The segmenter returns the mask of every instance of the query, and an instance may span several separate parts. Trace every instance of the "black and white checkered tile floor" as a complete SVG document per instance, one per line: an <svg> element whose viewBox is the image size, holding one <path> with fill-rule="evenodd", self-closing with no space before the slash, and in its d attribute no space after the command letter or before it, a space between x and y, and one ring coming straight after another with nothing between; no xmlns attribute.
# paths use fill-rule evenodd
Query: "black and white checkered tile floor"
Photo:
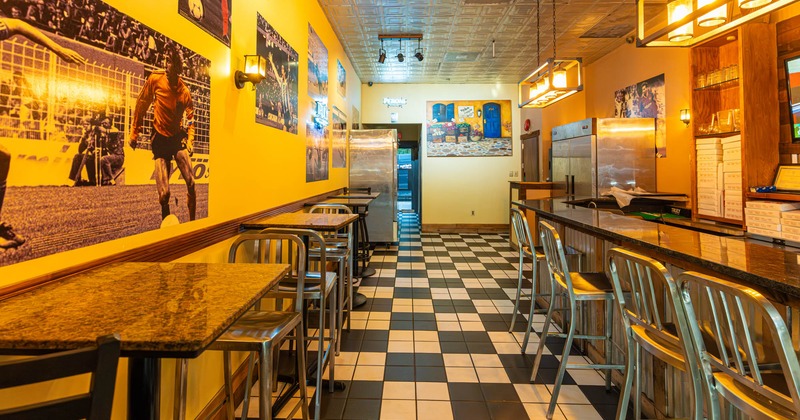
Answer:
<svg viewBox="0 0 800 420"><path fill-rule="evenodd" d="M323 418L350 419L543 419L558 366L560 347L556 340L549 340L542 368L535 383L529 382L533 356L538 340L534 335L525 355L520 352L523 332L507 333L511 318L517 273L516 265L517 255L509 245L507 236L494 234L420 234L417 214L401 214L400 246L375 249L370 265L378 271L375 276L363 279L359 291L368 297L368 302L352 314L352 331L344 333L341 355L336 359L335 377L346 383L346 390L330 394L324 391ZM615 415L618 393L605 391L603 377L595 370L568 371L554 418L581 419L612 419ZM520 312L527 314L530 303L529 299L522 303ZM515 330L523 331L526 316L522 316ZM538 315L535 324L543 324L544 315Z"/></svg>

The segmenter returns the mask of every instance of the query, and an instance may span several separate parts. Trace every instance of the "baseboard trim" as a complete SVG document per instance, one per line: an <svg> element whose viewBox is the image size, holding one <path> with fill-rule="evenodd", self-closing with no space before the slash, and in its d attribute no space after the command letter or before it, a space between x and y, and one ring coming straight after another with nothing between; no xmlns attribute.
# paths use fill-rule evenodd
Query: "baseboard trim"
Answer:
<svg viewBox="0 0 800 420"><path fill-rule="evenodd" d="M161 240L147 245L134 248L80 264L68 267L4 287L0 287L0 301L20 294L79 272L116 262L169 262L202 249L214 243L228 239L239 234L241 223L251 222L265 217L287 212L293 212L304 208L304 203L322 200L333 194L341 192L341 188L306 198L203 228L174 237Z"/></svg>
<svg viewBox="0 0 800 420"><path fill-rule="evenodd" d="M421 231L425 233L501 233L508 232L509 228L509 224L421 224Z"/></svg>

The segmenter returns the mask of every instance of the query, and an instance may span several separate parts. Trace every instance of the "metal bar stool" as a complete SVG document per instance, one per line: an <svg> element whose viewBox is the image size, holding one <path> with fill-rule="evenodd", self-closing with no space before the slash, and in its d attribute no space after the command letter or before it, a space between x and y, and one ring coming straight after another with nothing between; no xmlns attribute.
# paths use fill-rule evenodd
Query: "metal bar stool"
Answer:
<svg viewBox="0 0 800 420"><path fill-rule="evenodd" d="M321 404L322 378L325 366L329 366L329 380L328 384L329 392L334 392L335 349L338 337L336 333L337 285L338 280L337 273L327 272L327 247L320 247L318 257L313 260L305 259L307 269L305 273L305 283L301 285L293 274L283 281L274 289L266 294L265 297L278 299L287 298L292 299L299 290L303 291L302 296L305 301L316 301L319 314L318 322L319 332L316 337L310 337L306 333L305 341L317 341L317 363L312 367L316 369L315 419L319 419ZM307 229L289 229L267 228L260 233L268 233L298 235L306 244L319 243L325 243L323 237L315 231ZM308 331L308 305L304 305L304 328ZM330 312L328 323L329 335L325 335L326 317L326 312Z"/></svg>
<svg viewBox="0 0 800 420"><path fill-rule="evenodd" d="M627 364L625 377L617 411L617 419L625 419L633 383L634 411L636 420L641 418L641 394L642 374L641 350L643 349L660 360L688 374L692 385L690 412L693 419L703 419L704 386L696 355L678 285L660 262L621 248L614 248L608 252L609 266L616 300L619 307L627 343Z"/></svg>
<svg viewBox="0 0 800 420"><path fill-rule="evenodd" d="M309 418L306 387L305 337L302 316L304 305L303 294L306 272L305 265L306 247L298 236L285 234L254 234L242 234L233 242L229 250L229 263L238 263L247 255L246 262L261 263L289 263L298 288L294 297L294 312L272 311L260 311L260 302L255 310L246 313L209 346L209 350L223 351L224 372L227 419L232 420L234 415L231 357L230 351L249 352L242 413L242 419L248 418L249 404L254 363L253 354L257 356L259 371L259 419L264 420L272 418L272 394L273 376L277 376L277 369L273 370L273 364L282 343L287 339L293 339L297 344L296 371L298 379L294 385L299 385L300 401L293 413L300 407L304 420ZM176 360L176 382L175 403L173 417L177 420L185 419L187 359ZM295 336L288 336L293 330Z"/></svg>
<svg viewBox="0 0 800 420"><path fill-rule="evenodd" d="M369 211L365 208L363 212L358 212L359 217L358 222L358 238L357 263L362 261L362 269L358 272L359 275L365 271L370 258L370 252L371 248L366 220ZM354 188L344 187L344 195L363 194L371 194L372 187L364 187Z"/></svg>
<svg viewBox="0 0 800 420"><path fill-rule="evenodd" d="M709 418L720 418L720 400L724 400L750 417L764 419L800 418L800 366L786 324L775 306L757 291L742 285L694 272L686 272L677 277L691 335L701 362L705 380L712 392L708 393ZM713 339L709 344L703 340L701 326L710 328L713 333ZM702 312L695 312L695 308L708 308Z"/></svg>
<svg viewBox="0 0 800 420"><path fill-rule="evenodd" d="M522 348L522 352L524 355L529 339L534 313L545 313L545 309L535 309L538 281L538 261L545 258L542 248L533 246L533 241L527 219L522 211L516 208L511 208L511 221L515 234L519 257L518 264L518 281L514 309L508 333L512 333L519 308L520 299L523 294L522 289L522 285L524 277L524 262L526 258L531 260L532 267L531 272L531 280L532 286L530 295L531 301L531 307L529 313L528 321Z"/></svg>
<svg viewBox="0 0 800 420"><path fill-rule="evenodd" d="M0 363L0 389L4 389L59 379L87 373L91 373L92 378L88 392L33 404L0 410L0 419L85 418L91 420L99 420L111 418L116 377L120 352L120 342L117 334L98 338L96 347L74 350Z"/></svg>
<svg viewBox="0 0 800 420"><path fill-rule="evenodd" d="M322 233L326 245L327 257L337 262L338 270L338 275L340 279L338 291L337 332L336 355L340 354L341 336L343 330L345 306L347 306L347 323L346 330L350 330L351 316L353 305L353 272L352 251L353 243L352 226L348 225L343 232ZM353 214L349 207L339 204L317 204L310 208L309 213L344 214ZM311 244L309 251L309 258L319 258L319 244ZM347 286L347 293L345 293L345 282Z"/></svg>
<svg viewBox="0 0 800 420"><path fill-rule="evenodd" d="M575 338L587 340L605 340L605 360L610 363L612 348L611 336L613 317L613 304L614 296L610 282L604 273L571 273L568 268L562 243L554 227L542 220L539 225L541 237L551 283L550 302L532 371L531 382L535 381L538 372L545 343L548 335L566 338L558 371L547 413L547 420L552 418L566 369L602 369L606 371L606 390L610 389L612 369L624 370L625 366L620 364L568 364L569 354ZM606 318L604 335L600 336L575 333L577 321L576 308L578 301L601 301L605 303ZM553 312L557 310L562 312L567 311L570 313L567 333L548 333ZM568 308L555 308L556 290L563 290L568 298Z"/></svg>

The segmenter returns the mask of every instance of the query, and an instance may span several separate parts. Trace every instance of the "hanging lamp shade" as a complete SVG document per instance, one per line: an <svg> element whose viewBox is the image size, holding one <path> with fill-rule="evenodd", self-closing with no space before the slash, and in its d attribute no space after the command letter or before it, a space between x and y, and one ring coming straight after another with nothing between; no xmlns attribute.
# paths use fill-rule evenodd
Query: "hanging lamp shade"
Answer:
<svg viewBox="0 0 800 420"><path fill-rule="evenodd" d="M780 9L799 2L800 0L668 0L666 7L667 17L664 21L658 17L666 10L655 0L636 0L637 12L636 47L692 47L732 31L742 24L762 18Z"/></svg>
<svg viewBox="0 0 800 420"><path fill-rule="evenodd" d="M519 83L519 108L543 108L583 90L582 77L582 62L580 58L570 59L559 59L551 58Z"/></svg>
<svg viewBox="0 0 800 420"><path fill-rule="evenodd" d="M692 13L692 0L673 0L667 4L668 16L668 23L671 24L678 21ZM681 42L690 39L694 36L693 29L693 24L690 22L670 32L668 36L669 41L674 42Z"/></svg>
<svg viewBox="0 0 800 420"><path fill-rule="evenodd" d="M714 27L723 24L727 21L727 5L723 5L704 15L697 19L698 26L705 27ZM714 0L697 0L698 8L711 4Z"/></svg>

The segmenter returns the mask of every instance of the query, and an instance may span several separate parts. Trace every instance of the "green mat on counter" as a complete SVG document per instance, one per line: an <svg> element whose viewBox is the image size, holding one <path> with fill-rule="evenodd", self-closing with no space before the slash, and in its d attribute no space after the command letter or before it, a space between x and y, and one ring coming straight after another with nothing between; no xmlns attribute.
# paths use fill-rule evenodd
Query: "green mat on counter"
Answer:
<svg viewBox="0 0 800 420"><path fill-rule="evenodd" d="M661 213L639 212L630 212L625 215L632 216L638 216L646 220L652 221L653 220L659 220L667 218L682 219L686 218L683 216L677 215L670 213Z"/></svg>

